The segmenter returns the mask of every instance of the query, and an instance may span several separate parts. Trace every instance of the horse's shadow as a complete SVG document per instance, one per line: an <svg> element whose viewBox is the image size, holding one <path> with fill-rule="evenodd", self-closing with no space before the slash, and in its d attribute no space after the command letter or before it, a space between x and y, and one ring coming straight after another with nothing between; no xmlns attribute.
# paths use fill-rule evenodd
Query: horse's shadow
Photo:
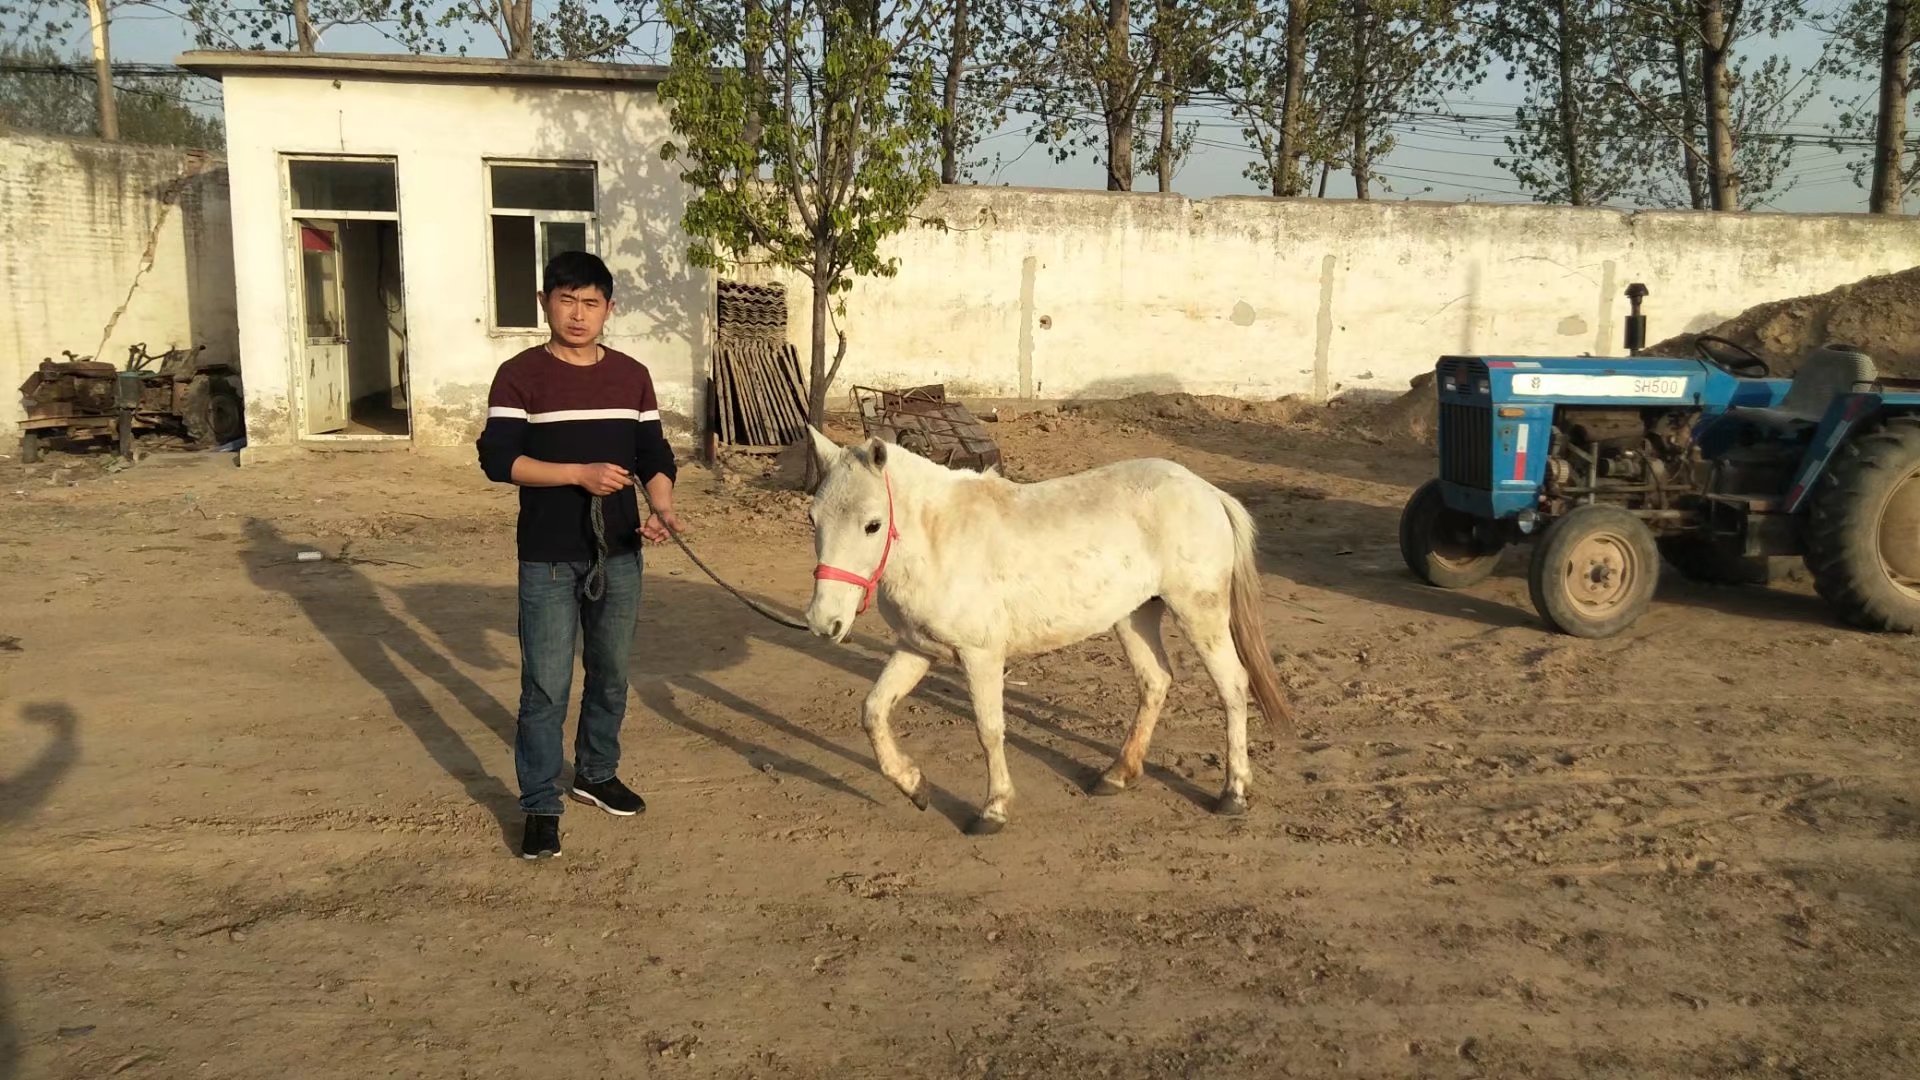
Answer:
<svg viewBox="0 0 1920 1080"><path fill-rule="evenodd" d="M663 721L733 752L751 768L802 779L838 795L877 804L875 797L794 752L797 743L880 776L864 736L853 747L793 721L719 683L713 676L743 663L754 650L771 647L803 656L869 682L876 678L892 648L864 632L840 646L759 618L714 586L677 575L679 559L650 550L632 661L631 681L641 702ZM485 670L514 669L515 591L511 585L400 585L391 589L411 618L464 665ZM1034 735L1009 730L1005 741L1076 787L1085 788L1118 753L1117 745L1068 729L1055 719L1099 720L1009 687L1004 694L1005 715L1030 727ZM971 698L949 668L936 667L909 698L936 704L970 720ZM755 739L700 718L685 702L689 695L756 723L780 740ZM929 781L931 805L962 829L978 812L972 801ZM1212 807L1212 795L1164 766L1149 765L1148 774L1201 808ZM1057 745L1072 744L1100 756L1097 762L1082 761ZM751 593L757 602L779 611L783 604ZM847 699L849 710L857 720L860 698Z"/></svg>

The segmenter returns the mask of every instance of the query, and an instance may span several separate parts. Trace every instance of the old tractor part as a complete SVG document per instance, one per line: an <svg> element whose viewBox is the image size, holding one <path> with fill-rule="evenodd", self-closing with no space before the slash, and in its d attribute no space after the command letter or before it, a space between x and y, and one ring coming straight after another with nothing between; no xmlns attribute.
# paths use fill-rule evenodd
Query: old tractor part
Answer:
<svg viewBox="0 0 1920 1080"><path fill-rule="evenodd" d="M947 467L982 471L1001 464L1000 450L981 424L961 403L947 401L944 384L932 384L900 390L885 390L862 386L853 387L851 396L865 433L896 444Z"/></svg>

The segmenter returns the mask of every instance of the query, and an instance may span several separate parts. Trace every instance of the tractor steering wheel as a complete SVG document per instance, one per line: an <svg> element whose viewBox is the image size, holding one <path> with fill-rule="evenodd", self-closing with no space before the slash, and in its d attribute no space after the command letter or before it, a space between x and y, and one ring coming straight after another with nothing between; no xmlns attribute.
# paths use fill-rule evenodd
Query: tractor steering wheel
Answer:
<svg viewBox="0 0 1920 1080"><path fill-rule="evenodd" d="M1705 359L1734 375L1755 378L1771 377L1772 373L1767 362L1745 346L1716 335L1702 334L1695 339L1695 346ZM1723 356L1707 346L1710 342L1724 347L1731 356Z"/></svg>

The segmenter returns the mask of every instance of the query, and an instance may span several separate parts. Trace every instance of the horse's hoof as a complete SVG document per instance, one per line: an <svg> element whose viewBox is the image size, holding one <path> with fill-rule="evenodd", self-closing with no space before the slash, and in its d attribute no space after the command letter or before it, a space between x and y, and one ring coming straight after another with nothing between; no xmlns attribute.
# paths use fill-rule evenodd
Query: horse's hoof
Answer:
<svg viewBox="0 0 1920 1080"><path fill-rule="evenodd" d="M913 791L907 795L917 810L924 812L929 808L930 800L927 784L923 778Z"/></svg>
<svg viewBox="0 0 1920 1080"><path fill-rule="evenodd" d="M1125 784L1118 782L1102 773L1088 789L1089 793L1094 796L1112 796L1120 794L1126 790Z"/></svg>
<svg viewBox="0 0 1920 1080"><path fill-rule="evenodd" d="M967 835L978 836L996 835L1006 827L1005 819L989 817L983 815L975 818L966 826Z"/></svg>
<svg viewBox="0 0 1920 1080"><path fill-rule="evenodd" d="M1223 793L1216 801L1214 809L1217 814L1224 816L1237 816L1244 815L1248 809L1248 802L1244 795L1229 793Z"/></svg>

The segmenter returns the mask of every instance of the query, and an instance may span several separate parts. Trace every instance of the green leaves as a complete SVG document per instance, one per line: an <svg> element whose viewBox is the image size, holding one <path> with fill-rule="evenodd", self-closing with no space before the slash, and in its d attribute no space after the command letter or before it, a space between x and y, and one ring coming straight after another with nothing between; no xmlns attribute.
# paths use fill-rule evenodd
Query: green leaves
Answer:
<svg viewBox="0 0 1920 1080"><path fill-rule="evenodd" d="M718 32L691 0L666 0L663 13L674 34L670 75L660 87L675 137L661 147L662 158L678 165L691 191L682 222L693 263L726 273L743 264L770 265L808 277L817 296L816 321L825 313L825 297L844 295L858 276L893 276L899 262L879 253L885 241L911 223L913 213L937 187L941 110L935 93L928 41L944 4L903 0L882 10L862 0L782 0L749 17L736 35ZM811 365L816 411L828 383L823 326L816 325Z"/></svg>

